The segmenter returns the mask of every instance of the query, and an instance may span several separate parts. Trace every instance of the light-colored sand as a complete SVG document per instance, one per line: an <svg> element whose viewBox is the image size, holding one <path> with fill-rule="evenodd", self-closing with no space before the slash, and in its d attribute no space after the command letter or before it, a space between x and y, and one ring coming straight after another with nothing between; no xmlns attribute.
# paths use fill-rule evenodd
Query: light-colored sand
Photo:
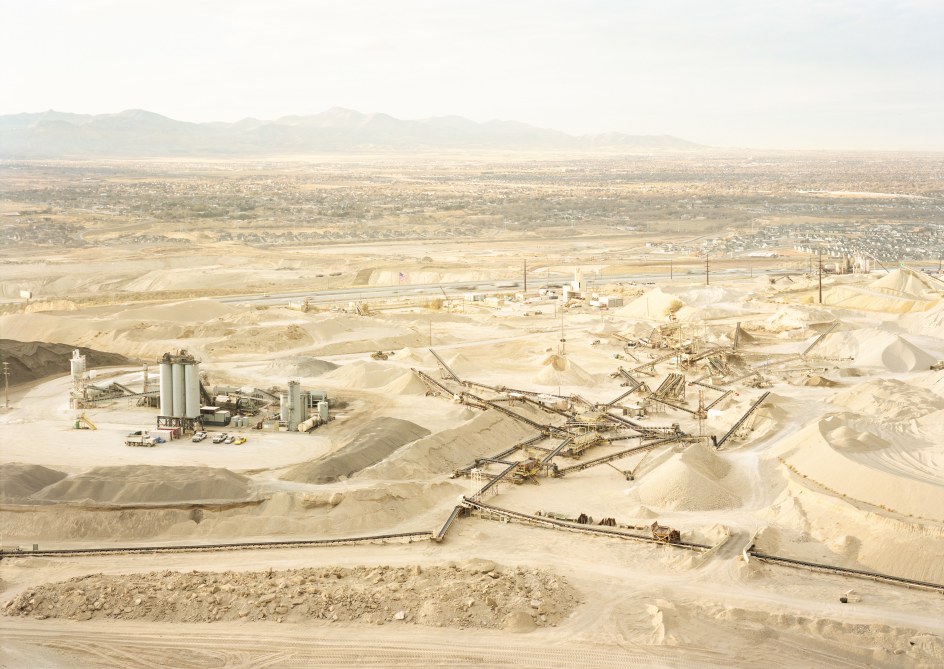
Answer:
<svg viewBox="0 0 944 669"><path fill-rule="evenodd" d="M144 450L121 445L127 430L153 425L154 411L120 402L87 411L98 431L72 431L73 413L66 408L67 377L14 391L14 409L1 413L4 502L31 506L0 509L5 541L62 545L147 541L176 542L318 537L437 529L471 484L447 474L532 436L536 430L493 410L483 412L427 395L411 366L441 376L428 351L431 321L436 350L460 376L488 384L576 394L604 403L626 390L610 372L660 355L662 350L628 349L604 334L615 331L643 337L672 314L713 344L730 345L735 321L743 319L739 365L799 353L835 319L841 323L794 371L769 374L769 400L719 452L704 443L670 446L554 479L499 487L493 503L531 513L539 509L677 526L687 540L728 541L704 559L675 549L468 518L459 519L444 542L211 555L212 563L227 579L187 572L208 567L207 555L154 556L157 574L110 579L133 569L121 558L4 561L4 585L27 614L54 618L0 620L23 634L33 624L48 638L82 629L80 621L60 622L55 616L95 619L95 635L111 636L121 620L143 622L128 638L176 634L175 621L188 621L188 634L209 618L239 636L259 625L270 638L279 616L297 639L316 636L322 592L332 594L339 622L324 624L334 639L387 640L387 652L400 652L401 636L423 625L475 626L479 648L499 648L522 667L560 647L607 650L584 663L602 667L629 646L676 663L759 666L774 656L785 666L939 666L943 653L940 599L879 584L742 563L739 552L757 529L759 547L776 553L942 582L944 482L944 374L927 371L942 352L940 291L916 275L891 276L830 278L825 306L805 304L816 284L801 279L772 286L767 279L719 286L661 285L605 315L584 307L566 313L567 356L555 355L560 325L552 304L538 306L546 315L523 317L524 304L499 311L468 304L463 315L411 306L367 315L228 305L208 300L14 314L0 317L5 336L82 344L154 361L162 352L185 346L200 356L212 383L281 387L291 377L344 398L331 423L309 435L247 431L249 443L236 447L179 441ZM439 574L443 561L475 554L509 565L500 578L540 566L565 574L579 601L546 637L540 610L556 591L545 581L515 582L512 608L490 607L485 589L494 579L482 572L450 589L451 569ZM723 434L762 391L735 381L733 394L703 421L671 408L640 421L661 427L676 422L688 433ZM327 569L372 565L351 593L279 573L318 564ZM34 601L42 583L98 572L81 604L57 584L47 594L64 595L48 612ZM392 565L422 565L430 575L430 590L407 591ZM151 266L128 286L175 286ZM564 419L516 401L511 410L543 423ZM862 607L841 605L837 597L852 587L868 593ZM397 270L386 266L363 274L370 284L388 280ZM559 463L569 465L617 450L615 443ZM395 620L395 596L410 602L409 620ZM646 382L653 385L676 367L667 361ZM140 369L114 377L137 387ZM510 649L521 636L533 639L519 654ZM239 267L216 259L214 263L234 277ZM394 353L384 362L368 358L376 349ZM417 655L406 664L429 664L432 656ZM689 385L686 405L693 409L698 395ZM145 596L166 580L176 588ZM422 637L442 647L454 637ZM430 267L429 276L447 277L449 270ZM259 573L260 560L277 571Z"/></svg>
<svg viewBox="0 0 944 669"><path fill-rule="evenodd" d="M911 452L921 450L920 444L910 448L905 440L892 445L873 435L852 428L848 425L853 416L837 414L825 418L803 429L777 447L775 453L794 474L830 493L857 501L907 517L944 523L944 471L922 471L921 466L907 469L895 466L897 460L916 457Z"/></svg>

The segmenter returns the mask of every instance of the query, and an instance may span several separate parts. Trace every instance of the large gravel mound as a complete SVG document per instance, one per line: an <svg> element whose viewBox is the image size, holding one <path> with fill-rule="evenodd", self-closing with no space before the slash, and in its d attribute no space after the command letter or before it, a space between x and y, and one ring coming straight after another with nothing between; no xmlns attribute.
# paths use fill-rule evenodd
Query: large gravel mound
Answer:
<svg viewBox="0 0 944 669"><path fill-rule="evenodd" d="M62 472L38 465L18 463L5 463L0 466L0 501L10 503L22 503L27 502L29 497L35 493L65 478L66 474Z"/></svg>
<svg viewBox="0 0 944 669"><path fill-rule="evenodd" d="M306 483L327 483L350 477L356 473L383 460L404 445L431 434L429 430L409 421L387 417L373 419L361 429L356 436L334 453L310 462L299 464L288 471L281 479Z"/></svg>
<svg viewBox="0 0 944 669"><path fill-rule="evenodd" d="M82 474L63 479L34 495L34 499L59 502L83 502L91 504L120 505L149 505L243 501L250 497L250 479L226 469L192 466L186 467L130 465L124 466L96 468Z"/></svg>

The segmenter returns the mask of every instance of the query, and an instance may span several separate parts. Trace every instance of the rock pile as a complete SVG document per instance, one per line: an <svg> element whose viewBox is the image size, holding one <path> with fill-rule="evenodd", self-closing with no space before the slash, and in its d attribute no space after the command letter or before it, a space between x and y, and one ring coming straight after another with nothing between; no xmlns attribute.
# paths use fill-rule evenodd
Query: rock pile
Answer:
<svg viewBox="0 0 944 669"><path fill-rule="evenodd" d="M563 579L541 569L501 568L487 560L471 560L460 566L320 568L261 572L182 572L168 571L121 575L93 574L31 588L8 602L3 609L6 615L83 620L133 620L175 622L250 621L299 622L312 620L369 623L409 623L439 627L505 628L517 632L560 623L575 607L579 594Z"/></svg>

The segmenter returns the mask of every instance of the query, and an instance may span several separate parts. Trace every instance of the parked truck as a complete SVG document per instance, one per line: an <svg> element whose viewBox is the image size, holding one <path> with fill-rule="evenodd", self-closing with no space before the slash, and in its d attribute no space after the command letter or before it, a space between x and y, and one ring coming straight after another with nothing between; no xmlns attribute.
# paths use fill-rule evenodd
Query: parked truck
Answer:
<svg viewBox="0 0 944 669"><path fill-rule="evenodd" d="M125 443L126 446L148 447L154 447L158 443L158 438L152 435L146 430L143 430L130 433L126 436Z"/></svg>

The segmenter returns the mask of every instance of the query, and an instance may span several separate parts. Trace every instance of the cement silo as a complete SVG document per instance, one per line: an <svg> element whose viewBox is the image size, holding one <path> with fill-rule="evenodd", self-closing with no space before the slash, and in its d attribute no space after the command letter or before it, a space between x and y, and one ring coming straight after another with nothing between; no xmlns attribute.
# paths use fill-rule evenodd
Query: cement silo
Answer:
<svg viewBox="0 0 944 669"><path fill-rule="evenodd" d="M200 393L199 370L199 363L195 361L184 363L184 378L185 404L183 417L190 418L196 418L200 416Z"/></svg>
<svg viewBox="0 0 944 669"><path fill-rule="evenodd" d="M307 418L307 411L302 401L300 385L298 381L289 381L288 384L287 402L288 406L288 414L287 418L283 413L282 419L286 421L288 431L296 431L299 423Z"/></svg>
<svg viewBox="0 0 944 669"><path fill-rule="evenodd" d="M170 415L176 417L183 417L185 410L185 393L186 393L184 381L184 364L179 361L174 361L172 365L173 394L172 401L172 412Z"/></svg>
<svg viewBox="0 0 944 669"><path fill-rule="evenodd" d="M81 354L80 350L75 349L71 358L70 361L71 374L74 380L82 378L82 377L86 371L86 357Z"/></svg>
<svg viewBox="0 0 944 669"><path fill-rule="evenodd" d="M200 417L201 396L200 391L199 362L182 349L176 354L166 353L160 361L160 404L159 415L164 417L194 419Z"/></svg>
<svg viewBox="0 0 944 669"><path fill-rule="evenodd" d="M327 423L329 418L329 407L327 401L321 401L317 403L318 414L319 418L322 423Z"/></svg>
<svg viewBox="0 0 944 669"><path fill-rule="evenodd" d="M173 391L172 364L167 355L160 362L159 372L160 386L159 416L173 416Z"/></svg>
<svg viewBox="0 0 944 669"><path fill-rule="evenodd" d="M283 421L288 422L290 418L291 412L290 406L289 397L288 393L280 393L280 419Z"/></svg>

